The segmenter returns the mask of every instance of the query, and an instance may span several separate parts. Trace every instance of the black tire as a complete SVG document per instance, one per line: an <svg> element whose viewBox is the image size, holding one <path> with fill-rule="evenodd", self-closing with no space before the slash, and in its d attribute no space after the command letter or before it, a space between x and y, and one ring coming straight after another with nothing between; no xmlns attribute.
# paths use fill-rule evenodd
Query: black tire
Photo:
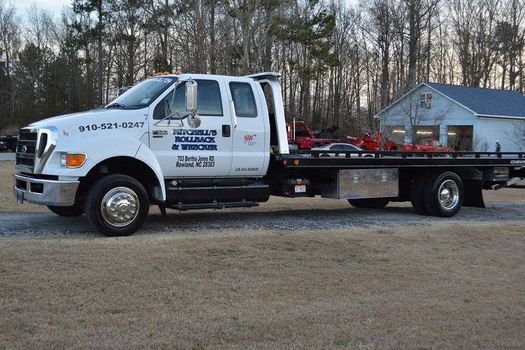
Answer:
<svg viewBox="0 0 525 350"><path fill-rule="evenodd" d="M382 209L386 207L390 201L389 199L385 198L369 198L367 199L348 199L349 204L356 208Z"/></svg>
<svg viewBox="0 0 525 350"><path fill-rule="evenodd" d="M425 207L423 191L424 189L425 183L428 177L426 176L421 176L421 177L413 181L411 186L410 193L410 200L413 207L416 212L425 215L429 213Z"/></svg>
<svg viewBox="0 0 525 350"><path fill-rule="evenodd" d="M430 215L442 217L451 217L457 214L461 208L464 197L464 186L462 181L458 175L448 171L436 174L426 181L423 190L423 195L424 207ZM443 198L443 192L447 196L447 192L450 194L451 198Z"/></svg>
<svg viewBox="0 0 525 350"><path fill-rule="evenodd" d="M137 231L143 224L149 212L149 201L147 193L143 185L133 178L126 175L117 175L108 175L100 179L92 185L86 196L85 207L86 216L91 226L99 232L108 236L125 236L130 235ZM107 208L101 203L112 203L120 198L124 198L122 204ZM109 213L112 209L117 212L113 213ZM110 217L117 214L116 218ZM126 215L131 216L128 219ZM110 220L114 220L113 224Z"/></svg>
<svg viewBox="0 0 525 350"><path fill-rule="evenodd" d="M74 206L47 206L49 210L58 215L64 217L76 217L80 216L84 214L84 210L80 207Z"/></svg>

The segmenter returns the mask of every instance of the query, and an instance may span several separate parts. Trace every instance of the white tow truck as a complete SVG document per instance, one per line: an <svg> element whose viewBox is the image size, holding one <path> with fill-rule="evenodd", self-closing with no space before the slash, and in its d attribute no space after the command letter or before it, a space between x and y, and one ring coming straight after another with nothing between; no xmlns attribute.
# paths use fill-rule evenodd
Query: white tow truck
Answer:
<svg viewBox="0 0 525 350"><path fill-rule="evenodd" d="M150 205L158 205L164 215L167 208L180 210L255 206L268 200L270 195L293 197L316 196L348 200L353 206L363 208L382 208L392 201L411 201L416 211L424 214L449 217L456 214L462 205L483 206L482 189L516 186L525 176L525 153L451 153L340 151L333 157L319 157L321 151L310 150L290 153L278 73L261 73L244 77L193 74L167 75L147 79L127 91L104 108L42 120L20 130L16 158L17 172L14 176L14 195L18 201L45 205L53 212L62 216L79 216L85 213L88 221L96 230L107 235L129 235L140 228L148 215Z"/></svg>

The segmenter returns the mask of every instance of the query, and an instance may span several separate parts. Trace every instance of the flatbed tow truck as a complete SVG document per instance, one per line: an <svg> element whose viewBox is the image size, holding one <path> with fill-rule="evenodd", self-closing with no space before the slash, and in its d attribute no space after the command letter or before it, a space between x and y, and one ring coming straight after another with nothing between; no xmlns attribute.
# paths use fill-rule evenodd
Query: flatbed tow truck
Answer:
<svg viewBox="0 0 525 350"><path fill-rule="evenodd" d="M484 207L482 190L509 187L520 187L519 182L525 178L525 153L437 152L365 151L333 152L327 158L324 151L307 150L291 153L289 149L283 102L278 73L261 73L244 77L193 74L165 75L146 80L132 88L102 109L42 120L20 130L16 159L17 172L14 176L14 194L20 203L25 201L45 205L56 214L64 216L79 216L85 214L92 227L103 234L115 236L132 234L142 226L148 214L150 205L158 205L163 213L168 209L182 210L255 206L268 200L270 196L301 197L320 196L337 199L347 199L351 205L361 208L384 208L390 202L410 201L418 213L451 218L464 206Z"/></svg>

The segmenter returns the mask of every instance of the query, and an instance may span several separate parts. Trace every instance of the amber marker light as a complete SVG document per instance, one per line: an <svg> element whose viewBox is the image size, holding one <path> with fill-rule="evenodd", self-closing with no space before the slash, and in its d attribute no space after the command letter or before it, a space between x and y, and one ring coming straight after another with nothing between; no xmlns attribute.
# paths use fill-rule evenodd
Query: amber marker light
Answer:
<svg viewBox="0 0 525 350"><path fill-rule="evenodd" d="M283 160L283 165L286 166L287 166L288 162L287 160Z"/></svg>
<svg viewBox="0 0 525 350"><path fill-rule="evenodd" d="M294 165L297 166L301 163L300 162L298 159L294 159L293 162Z"/></svg>
<svg viewBox="0 0 525 350"><path fill-rule="evenodd" d="M61 164L69 168L78 168L82 166L84 164L86 160L86 156L85 154L75 153L63 153L62 156L61 160Z"/></svg>

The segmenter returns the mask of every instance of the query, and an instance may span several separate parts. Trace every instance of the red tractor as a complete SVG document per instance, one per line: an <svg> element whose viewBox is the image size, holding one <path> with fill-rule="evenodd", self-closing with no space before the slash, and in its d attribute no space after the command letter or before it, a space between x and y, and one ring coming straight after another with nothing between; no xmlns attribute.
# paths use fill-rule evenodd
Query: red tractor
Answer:
<svg viewBox="0 0 525 350"><path fill-rule="evenodd" d="M288 142L296 144L299 149L309 149L327 144L340 142L340 140L335 138L325 138L320 135L315 133L303 120L295 120L287 124Z"/></svg>
<svg viewBox="0 0 525 350"><path fill-rule="evenodd" d="M406 144L400 145L400 149L404 151L411 151L432 152L451 152L454 150L451 148L443 145L439 143L439 141L428 138L423 138L418 140L415 145L411 144Z"/></svg>
<svg viewBox="0 0 525 350"><path fill-rule="evenodd" d="M386 140L381 132L368 132L361 136L357 137L347 136L347 138L350 142L364 150L370 150L374 151L379 150L393 151L398 150L398 146L395 142L390 140Z"/></svg>

